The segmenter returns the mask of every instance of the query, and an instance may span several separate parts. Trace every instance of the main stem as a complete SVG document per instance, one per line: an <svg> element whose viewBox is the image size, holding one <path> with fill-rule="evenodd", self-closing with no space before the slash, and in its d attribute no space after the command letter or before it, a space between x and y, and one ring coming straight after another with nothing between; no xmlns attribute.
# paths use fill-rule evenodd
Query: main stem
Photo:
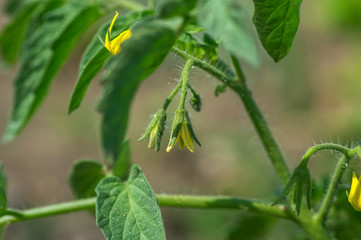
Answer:
<svg viewBox="0 0 361 240"><path fill-rule="evenodd" d="M271 207L269 203L265 203L239 198L227 196L198 196L176 195L171 195L161 194L156 196L160 205L160 206L167 207L192 208L205 209L227 209L246 210L264 215L282 218L292 219L291 216L292 216L291 212L284 208L280 207ZM8 224L30 220L40 218L58 215L73 212L95 208L96 198L89 198L87 199L77 200L69 202L60 203L26 210L9 210L7 215L0 217L0 227Z"/></svg>
<svg viewBox="0 0 361 240"><path fill-rule="evenodd" d="M286 184L290 176L289 170L282 154L269 128L267 123L252 96L251 92L247 86L245 77L237 59L232 55L232 62L239 80L240 84L235 84L230 86L240 97L249 116L264 147L278 174L282 180L284 184Z"/></svg>

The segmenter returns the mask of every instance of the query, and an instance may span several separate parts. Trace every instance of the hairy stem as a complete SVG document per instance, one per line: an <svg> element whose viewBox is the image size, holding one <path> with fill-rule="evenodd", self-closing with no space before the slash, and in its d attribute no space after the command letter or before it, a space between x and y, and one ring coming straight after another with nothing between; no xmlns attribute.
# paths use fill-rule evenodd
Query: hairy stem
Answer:
<svg viewBox="0 0 361 240"><path fill-rule="evenodd" d="M177 85L170 94L167 98L165 102L164 101L163 109L166 110L176 94L177 92L178 94L180 87L181 89L182 84L182 80L181 78Z"/></svg>
<svg viewBox="0 0 361 240"><path fill-rule="evenodd" d="M346 155L347 156L342 156L338 162L335 171L333 175L326 194L324 198L323 199L321 206L319 210L315 216L316 222L323 223L326 219L329 211L332 205L334 198L334 196L337 192L339 184L345 169L346 169L346 165L348 161L350 158Z"/></svg>
<svg viewBox="0 0 361 240"><path fill-rule="evenodd" d="M321 150L335 150L340 152L346 156L348 156L348 157L352 154L350 149L341 145L332 143L326 143L324 144L320 144L309 148L302 158L302 160L300 164L301 165L305 167L307 167L308 162L311 156Z"/></svg>
<svg viewBox="0 0 361 240"><path fill-rule="evenodd" d="M241 85L232 85L230 86L240 97L251 120L259 136L264 147L278 174L282 180L284 184L286 184L290 176L289 170L282 154L269 128L267 123L252 96L251 92L248 88L246 84L246 80L240 65L237 59L232 55L232 62Z"/></svg>
<svg viewBox="0 0 361 240"><path fill-rule="evenodd" d="M165 207L193 208L206 209L228 209L245 210L269 216L284 218L291 218L292 214L284 207L271 207L269 203L264 203L241 198L226 196L198 196L176 195L171 195L161 194L157 196L160 206ZM88 209L94 209L95 207L96 198L85 199L72 201L24 210L11 210L5 215L0 218L0 226L7 225L7 224L25 221L40 218L59 215L72 212L80 211Z"/></svg>
<svg viewBox="0 0 361 240"><path fill-rule="evenodd" d="M189 59L186 62L181 75L182 88L181 91L181 97L180 101L179 106L180 109L184 109L185 105L185 102L188 89L188 86L189 72L193 64L193 61Z"/></svg>
<svg viewBox="0 0 361 240"><path fill-rule="evenodd" d="M237 58L232 54L231 53L231 57L232 63L236 72L238 79L243 87L247 86L246 85L246 79L244 74L239 63Z"/></svg>
<svg viewBox="0 0 361 240"><path fill-rule="evenodd" d="M253 98L251 93L247 87L245 77L237 59L232 55L232 61L238 78L232 78L213 65L190 54L176 47L173 47L172 51L186 60L193 60L195 66L196 65L209 73L225 84L237 93L242 100L248 114L259 136L266 151L283 183L286 184L289 177L290 173L282 154L262 114Z"/></svg>

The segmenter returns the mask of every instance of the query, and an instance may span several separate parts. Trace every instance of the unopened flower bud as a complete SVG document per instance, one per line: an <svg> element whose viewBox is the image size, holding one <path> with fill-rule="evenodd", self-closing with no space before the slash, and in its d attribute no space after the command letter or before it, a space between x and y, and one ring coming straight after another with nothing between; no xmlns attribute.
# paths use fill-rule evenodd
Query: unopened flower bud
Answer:
<svg viewBox="0 0 361 240"><path fill-rule="evenodd" d="M141 141L148 137L148 148L150 149L154 148L156 150L154 151L159 151L161 142L161 138L162 138L165 127L166 119L166 114L164 109L160 109L155 115L154 117L148 126L147 130L145 132L142 137L137 140Z"/></svg>

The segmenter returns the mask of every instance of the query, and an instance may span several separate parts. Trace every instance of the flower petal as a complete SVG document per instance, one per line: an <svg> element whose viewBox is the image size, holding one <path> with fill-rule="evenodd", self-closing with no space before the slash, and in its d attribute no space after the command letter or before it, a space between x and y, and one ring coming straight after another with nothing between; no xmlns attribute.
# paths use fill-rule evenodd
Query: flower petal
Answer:
<svg viewBox="0 0 361 240"><path fill-rule="evenodd" d="M193 138L192 137L190 134L188 127L186 122L184 121L182 124L182 134L185 145L191 152L194 152Z"/></svg>
<svg viewBox="0 0 361 240"><path fill-rule="evenodd" d="M356 174L357 173L353 172L352 181L350 192L348 198L348 200L354 208L355 210L360 211L361 211L361 186L358 179L357 180Z"/></svg>
<svg viewBox="0 0 361 240"><path fill-rule="evenodd" d="M104 45L107 50L113 54L112 46L110 40L111 36L111 32L116 19L118 16L119 14L116 10L116 12L115 16L114 16L112 21L110 27L109 27L105 37L105 41Z"/></svg>
<svg viewBox="0 0 361 240"><path fill-rule="evenodd" d="M129 30L124 31L121 33L114 39L110 42L110 45L112 50L112 54L114 54L114 55L120 52L121 48L121 43L122 43L131 37L132 34L131 29L127 29Z"/></svg>

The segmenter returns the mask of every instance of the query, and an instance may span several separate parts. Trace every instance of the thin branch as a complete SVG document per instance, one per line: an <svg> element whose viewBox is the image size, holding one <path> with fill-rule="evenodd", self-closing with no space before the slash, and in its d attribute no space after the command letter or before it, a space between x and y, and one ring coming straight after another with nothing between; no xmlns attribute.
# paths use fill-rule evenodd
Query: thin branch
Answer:
<svg viewBox="0 0 361 240"><path fill-rule="evenodd" d="M319 210L315 216L316 222L323 223L326 219L329 211L333 203L335 194L336 194L343 174L346 168L346 165L349 159L350 158L346 156L342 156L338 162L334 173L332 177L332 179L328 187L327 193L323 199L322 203Z"/></svg>

